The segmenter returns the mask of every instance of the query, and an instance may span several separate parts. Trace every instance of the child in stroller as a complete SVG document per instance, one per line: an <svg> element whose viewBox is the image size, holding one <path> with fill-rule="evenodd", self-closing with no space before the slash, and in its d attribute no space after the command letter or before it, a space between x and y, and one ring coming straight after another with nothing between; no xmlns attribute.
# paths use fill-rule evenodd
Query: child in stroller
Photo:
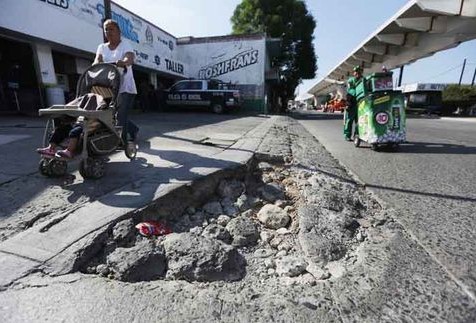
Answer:
<svg viewBox="0 0 476 323"><path fill-rule="evenodd" d="M66 158L73 158L78 143L81 135L83 131L83 126L78 116L77 122L71 125L71 123L66 123L66 124L56 128L50 138L48 147L42 148L38 148L37 151L40 155L49 156L55 156L59 158L63 157ZM64 138L69 138L68 144L66 149L62 150L56 151L57 147L61 147L61 143L66 139Z"/></svg>
<svg viewBox="0 0 476 323"><path fill-rule="evenodd" d="M74 155L82 157L79 167L80 174L85 178L101 178L105 173L106 156L118 149L125 149L126 156L130 159L134 159L137 152L136 146L123 142L121 136L122 128L116 126L116 103L121 77L118 69L113 64L97 64L88 68L81 77L77 85L76 99L65 105L54 105L49 108L39 110L40 117L44 115L50 117L45 130L44 141L45 147L37 150L42 156L39 167L41 174L48 176L63 176L67 170L67 163ZM64 147L63 141L66 137L70 137L66 149L56 151L56 147Z"/></svg>
<svg viewBox="0 0 476 323"><path fill-rule="evenodd" d="M49 145L44 148L38 148L37 151L40 155L46 156L54 156L58 158L64 158L69 159L73 158L76 153L78 146L84 127L84 117L80 116L75 120L69 117L66 117L62 119L58 119L56 122L57 125L49 140ZM91 130L100 127L99 121L94 119L90 120L88 128ZM63 147L65 139L68 138L66 149L56 150L59 147Z"/></svg>

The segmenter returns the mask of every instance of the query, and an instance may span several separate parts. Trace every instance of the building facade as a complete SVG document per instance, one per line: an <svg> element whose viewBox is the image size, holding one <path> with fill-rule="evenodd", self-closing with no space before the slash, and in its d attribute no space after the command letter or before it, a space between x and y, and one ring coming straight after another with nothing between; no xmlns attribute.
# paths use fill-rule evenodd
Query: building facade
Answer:
<svg viewBox="0 0 476 323"><path fill-rule="evenodd" d="M18 112L34 115L39 108L55 103L61 103L74 97L76 83L79 77L92 62L98 45L103 42L102 22L105 15L104 0L2 0L2 9L0 13L0 112ZM122 40L129 43L134 50L136 58L134 73L140 95L151 89L167 88L176 81L187 78L204 79L212 78L235 84L241 90L244 100L244 110L260 112L267 112L267 102L268 84L277 81L277 75L271 67L269 55L276 51L277 40L270 40L264 35L224 36L200 38L189 37L178 38L112 2L111 7L112 19L119 23L122 33Z"/></svg>

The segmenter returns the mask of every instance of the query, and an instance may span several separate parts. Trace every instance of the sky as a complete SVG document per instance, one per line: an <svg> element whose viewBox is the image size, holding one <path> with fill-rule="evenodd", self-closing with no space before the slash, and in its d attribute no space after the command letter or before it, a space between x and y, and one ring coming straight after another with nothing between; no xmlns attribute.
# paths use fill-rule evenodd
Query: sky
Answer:
<svg viewBox="0 0 476 323"><path fill-rule="evenodd" d="M320 79L325 76L338 64L344 59L362 42L406 4L409 0L305 0L307 7L316 20L317 26L314 32L314 44L318 67L315 80L304 80L297 90L297 94L306 92ZM116 3L151 22L176 37L189 36L199 37L225 35L231 33L232 28L230 20L234 10L241 0L112 0ZM402 83L458 83L464 59L467 59L466 66L462 82L470 84L476 67L476 39L462 44L455 48L440 52L430 57L419 60L412 64L405 66Z"/></svg>

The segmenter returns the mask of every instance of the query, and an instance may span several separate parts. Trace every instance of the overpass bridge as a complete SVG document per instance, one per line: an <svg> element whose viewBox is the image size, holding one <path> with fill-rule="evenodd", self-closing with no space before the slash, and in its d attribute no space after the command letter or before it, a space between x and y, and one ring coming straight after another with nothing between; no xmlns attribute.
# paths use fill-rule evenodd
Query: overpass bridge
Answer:
<svg viewBox="0 0 476 323"><path fill-rule="evenodd" d="M404 66L412 63L422 58L429 57L437 52L458 46L462 42L476 39L476 0L410 0L405 6L366 39L324 77L308 90L309 94L319 96L335 90L337 85L342 85L351 74L352 68L356 65L362 66L365 74L380 71L383 65L389 70L400 68L400 84Z"/></svg>

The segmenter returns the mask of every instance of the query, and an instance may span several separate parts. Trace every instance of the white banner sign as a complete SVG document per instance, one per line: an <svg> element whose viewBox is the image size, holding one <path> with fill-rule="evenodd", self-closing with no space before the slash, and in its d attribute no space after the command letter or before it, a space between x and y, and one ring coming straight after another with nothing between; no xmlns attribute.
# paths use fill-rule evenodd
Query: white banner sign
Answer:
<svg viewBox="0 0 476 323"><path fill-rule="evenodd" d="M121 28L123 39L129 41L135 52L136 58L136 63L149 68L184 77L188 77L187 68L186 64L177 59L176 39L172 36L142 19L130 13L117 5L112 4L112 19L118 22Z"/></svg>
<svg viewBox="0 0 476 323"><path fill-rule="evenodd" d="M105 10L103 0L1 0L0 21L0 27L82 50L95 53L97 47L103 40L102 24ZM172 36L112 2L112 17L120 26L123 40L129 41L135 52L137 64L156 70L188 78L187 65L177 59L176 39Z"/></svg>
<svg viewBox="0 0 476 323"><path fill-rule="evenodd" d="M243 84L255 84L259 85L264 83L265 55L265 42L264 38L255 40L243 39L236 39L236 40L200 42L199 43L183 45L183 54L186 56L181 59L190 62L191 74L192 77L202 79L219 79L228 82Z"/></svg>

